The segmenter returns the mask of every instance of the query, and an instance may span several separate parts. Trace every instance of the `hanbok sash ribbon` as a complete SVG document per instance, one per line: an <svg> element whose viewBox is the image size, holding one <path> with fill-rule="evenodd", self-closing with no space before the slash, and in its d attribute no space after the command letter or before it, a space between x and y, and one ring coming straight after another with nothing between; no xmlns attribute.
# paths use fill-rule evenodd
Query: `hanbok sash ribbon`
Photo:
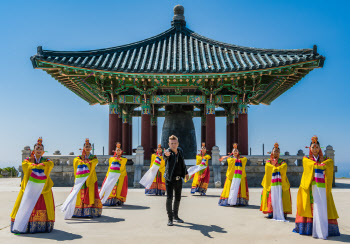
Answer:
<svg viewBox="0 0 350 244"><path fill-rule="evenodd" d="M241 160L236 160L235 165L235 169L231 185L230 190L228 201L228 204L231 205L236 205L237 203L237 199L240 186L241 182L242 174L242 164Z"/></svg>
<svg viewBox="0 0 350 244"><path fill-rule="evenodd" d="M282 221L286 222L284 215L283 205L282 198L282 180L281 175L277 168L274 168L273 173L272 171L271 190L271 200L273 211L273 218L271 219L278 221Z"/></svg>
<svg viewBox="0 0 350 244"><path fill-rule="evenodd" d="M328 222L327 205L327 201L325 183L324 173L325 165L315 165L314 180L312 183L312 191L314 203L313 208L313 232L312 234L314 238L318 238L325 239L328 237Z"/></svg>
<svg viewBox="0 0 350 244"><path fill-rule="evenodd" d="M191 179L194 174L202 170L206 169L207 165L207 163L206 165L207 159L205 158L203 158L200 164L195 166L193 166L189 168L188 167L188 171L189 179Z"/></svg>
<svg viewBox="0 0 350 244"><path fill-rule="evenodd" d="M13 231L22 233L26 232L29 219L32 212L41 194L47 179L47 177L44 173L44 165L33 165L32 171L25 189L21 202L20 206L17 213L13 227Z"/></svg>
<svg viewBox="0 0 350 244"><path fill-rule="evenodd" d="M120 176L120 168L121 166L120 161L113 161L110 166L108 176L101 189L99 194L102 204L106 202L109 196L118 180Z"/></svg>
<svg viewBox="0 0 350 244"><path fill-rule="evenodd" d="M75 183L71 192L61 207L61 211L66 213L65 214L64 219L71 219L74 213L77 195L79 192L81 188L86 181L90 174L90 171L86 163L81 162L77 167L76 175L75 179Z"/></svg>
<svg viewBox="0 0 350 244"><path fill-rule="evenodd" d="M161 161L160 157L157 156L152 166L144 175L141 179L139 183L143 185L147 189L149 189L150 188L159 169L161 162Z"/></svg>

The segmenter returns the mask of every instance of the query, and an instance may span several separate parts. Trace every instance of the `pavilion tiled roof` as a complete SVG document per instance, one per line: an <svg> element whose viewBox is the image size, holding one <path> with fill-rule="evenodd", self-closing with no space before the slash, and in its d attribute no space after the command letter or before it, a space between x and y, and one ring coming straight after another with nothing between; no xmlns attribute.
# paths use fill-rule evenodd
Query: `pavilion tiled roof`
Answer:
<svg viewBox="0 0 350 244"><path fill-rule="evenodd" d="M324 57L317 53L317 47L306 49L284 49L286 50L256 48L239 46L216 41L198 34L187 28L184 18L179 20L174 19L171 28L160 34L144 40L130 44L103 49L83 51L59 51L43 50L41 46L38 47L38 53L30 58L35 69L37 66L36 61L45 61L50 63L103 71L114 72L132 73L177 74L187 73L191 74L210 73L225 73L265 69L300 63L312 60L320 60L319 65L323 65Z"/></svg>

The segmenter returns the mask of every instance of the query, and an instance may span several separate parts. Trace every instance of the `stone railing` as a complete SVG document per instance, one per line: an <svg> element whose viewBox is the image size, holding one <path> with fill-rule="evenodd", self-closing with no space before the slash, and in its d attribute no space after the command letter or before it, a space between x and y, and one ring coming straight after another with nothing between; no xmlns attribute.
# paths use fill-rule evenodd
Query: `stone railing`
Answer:
<svg viewBox="0 0 350 244"><path fill-rule="evenodd" d="M265 171L265 163L269 156L270 155L251 155L245 156L248 160L246 168L247 177L248 185L254 187L260 187ZM305 155L302 150L299 150L297 155L290 155L289 152L285 152L284 155L280 155L280 158L286 160L288 166L287 175L290 183L292 187L299 187L301 178L303 171L302 160ZM215 146L212 150L212 170L214 175L213 180L214 185L218 188L222 187L224 182L226 178L227 164L226 159L221 162L219 161L220 155L219 148ZM324 152L324 155L334 160L335 154L332 146L329 145ZM335 186L335 172L337 172L337 167L334 165L333 186Z"/></svg>
<svg viewBox="0 0 350 244"><path fill-rule="evenodd" d="M74 178L73 162L74 158L78 156L73 153L69 153L69 155L61 155L60 151L58 150L51 155L44 155L48 158L53 161L55 166L51 172L50 176L56 186L73 186L75 177ZM136 155L124 155L122 156L128 159L126 168L128 175L128 185L131 187L140 187L139 182L140 181L144 164L144 152L143 147L139 146L136 151ZM99 161L99 162L96 168L96 172L98 180L98 184L101 186L108 169L109 163L109 159L113 155L96 155ZM22 160L30 156L30 149L28 145L22 151ZM23 178L22 168L20 165L19 169Z"/></svg>
<svg viewBox="0 0 350 244"><path fill-rule="evenodd" d="M57 150L51 155L46 156L53 161L55 165L50 175L56 186L73 186L74 182L73 160L77 156L72 153L68 155L61 155L60 151ZM143 146L138 146L135 155L124 155L128 160L126 167L128 177L129 187L141 188L139 182L143 174L149 169L149 165L145 165ZM251 155L246 156L248 160L246 168L248 184L251 187L260 187L265 172L265 168L264 164L269 157L269 155ZM223 187L226 178L227 164L226 159L222 162L218 161L221 157L219 148L215 145L212 149L212 158L209 163L211 172L209 187L214 187L218 188ZM296 155L291 155L287 152L279 157L287 161L288 167L287 175L292 187L298 187L300 183L301 177L303 172L302 161L304 154L300 149ZM96 155L99 161L96 170L99 185L101 186L108 169L109 159L112 155ZM334 160L334 151L332 146L327 146L324 155ZM30 156L30 148L26 146L22 152L22 160ZM191 182L187 182L184 187L191 187ZM334 172L338 171L336 166L335 166ZM18 171L22 172L21 166Z"/></svg>

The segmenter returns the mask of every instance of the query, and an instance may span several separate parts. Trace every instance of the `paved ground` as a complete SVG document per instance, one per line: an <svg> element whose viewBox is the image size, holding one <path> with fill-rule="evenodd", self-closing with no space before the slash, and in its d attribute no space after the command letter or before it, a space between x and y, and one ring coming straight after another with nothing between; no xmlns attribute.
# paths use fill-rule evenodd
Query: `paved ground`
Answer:
<svg viewBox="0 0 350 244"><path fill-rule="evenodd" d="M217 203L222 189L209 189L207 197L191 196L188 189L184 189L180 209L180 216L187 222L170 227L166 226L167 220L165 208L165 197L157 197L145 196L142 189L130 189L126 205L122 207L111 207L103 209L103 216L97 219L85 220L65 220L57 207L55 227L53 233L25 235L11 235L9 226L10 220L9 216L18 193L20 183L18 179L0 179L0 243L50 243L58 241L69 241L69 243L143 243L245 243L319 243L324 241L314 239L308 236L301 236L292 232L294 225L296 195L297 189L292 189L293 213L288 223L276 222L265 218L259 210L261 188L250 188L250 207L219 207ZM342 236L329 238L328 242L350 242L350 179L337 179L338 187L333 190L333 194L337 209L340 216L339 223ZM68 195L70 188L53 188L56 206L60 206Z"/></svg>

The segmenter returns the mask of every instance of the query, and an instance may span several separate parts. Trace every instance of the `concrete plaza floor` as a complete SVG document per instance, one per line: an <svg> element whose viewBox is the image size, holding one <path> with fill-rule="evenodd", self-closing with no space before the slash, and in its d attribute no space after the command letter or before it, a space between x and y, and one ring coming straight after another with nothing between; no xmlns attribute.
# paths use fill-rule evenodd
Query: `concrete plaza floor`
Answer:
<svg viewBox="0 0 350 244"><path fill-rule="evenodd" d="M293 214L287 219L291 222L278 222L267 219L259 210L261 188L250 188L250 207L221 207L217 205L222 189L208 189L207 197L191 196L189 188L184 188L180 209L180 217L186 221L182 224L176 224L172 227L167 227L167 217L165 209L165 197L145 196L143 189L129 189L126 205L122 207L104 207L101 219L84 219L64 220L59 208L72 188L53 188L56 208L56 220L53 232L40 234L15 235L10 233L10 219L9 215L12 209L18 193L20 181L19 179L0 179L0 243L55 243L59 241L66 241L70 243L95 243L99 244L116 243L228 243L317 243L325 241L314 239L309 236L303 236L291 232L294 226L297 188L291 189L292 194ZM330 237L327 242L350 242L350 179L337 179L337 187L332 190L339 217L340 237Z"/></svg>

